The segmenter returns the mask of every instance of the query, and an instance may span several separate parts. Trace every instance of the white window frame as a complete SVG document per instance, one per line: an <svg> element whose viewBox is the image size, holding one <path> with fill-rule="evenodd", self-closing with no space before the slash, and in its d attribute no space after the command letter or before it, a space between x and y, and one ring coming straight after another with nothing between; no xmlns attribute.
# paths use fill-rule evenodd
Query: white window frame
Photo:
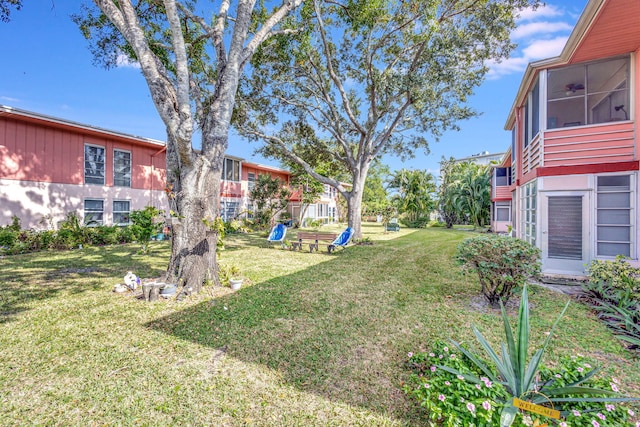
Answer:
<svg viewBox="0 0 640 427"><path fill-rule="evenodd" d="M533 180L525 184L521 187L520 200L521 227L520 234L520 238L535 246L537 241L537 210L538 206L537 195L537 180Z"/></svg>
<svg viewBox="0 0 640 427"><path fill-rule="evenodd" d="M629 193L629 243L629 257L633 259L637 259L636 242L636 208L637 198L636 194L637 182L637 173L611 173L607 174L599 174L595 176L594 189L596 194L595 201L594 226L595 227L594 240L594 247L593 252L596 258L601 259L614 259L616 255L600 255L598 252L598 243L602 241L598 239L598 228L601 226L610 228L613 224L598 224L598 209L608 209L605 207L600 207L598 195L602 193L612 193L605 191L599 191L598 184L599 177L616 176L629 176L629 189L623 192ZM618 225L622 226L624 224L616 224L612 226Z"/></svg>
<svg viewBox="0 0 640 427"><path fill-rule="evenodd" d="M251 192L255 186L255 184L257 180L257 176L255 172L248 172L247 177L247 187L249 192Z"/></svg>
<svg viewBox="0 0 640 427"><path fill-rule="evenodd" d="M123 226L130 225L131 223L130 217L131 209L131 201L129 200L113 200L112 204L112 208L113 224L116 225ZM116 214L125 214L129 220L128 222L117 222L116 219ZM120 210L116 210L116 204L118 203L127 203L128 205L128 210L124 211Z"/></svg>
<svg viewBox="0 0 640 427"><path fill-rule="evenodd" d="M509 201L498 201L494 202L494 221L498 222L510 222L511 220L511 202ZM507 218L507 220L499 220L498 217L498 210L504 210L506 209L508 213Z"/></svg>
<svg viewBox="0 0 640 427"><path fill-rule="evenodd" d="M132 179L132 155L131 151L124 150L118 149L113 149L113 185L120 187L131 187ZM124 175L125 179L127 179L127 173L122 174L121 172L116 171L117 152L124 153L128 154L129 156L128 185L124 184L119 184L118 181L119 180L118 175Z"/></svg>
<svg viewBox="0 0 640 427"><path fill-rule="evenodd" d="M618 120L629 120L633 115L631 109L632 103L633 89L630 83L634 72L633 67L634 61L632 55L624 55L576 64L547 71L547 90L545 90L546 119L544 121L547 129L557 129L565 127L570 127L590 125L599 125ZM626 60L627 74L611 89L602 90L593 83L589 76L589 67L599 64L612 63L620 60ZM567 85L565 96L556 94L556 98L551 98L551 91L559 85L553 86L558 81L553 78L553 73L573 69L582 71L581 77L574 82L566 82L579 84L581 86L574 89ZM557 116L548 117L548 111L551 105L561 105L560 109L569 108L568 102L572 101L577 104L581 104L579 121L559 123ZM616 94L622 94L624 100L619 101L623 109L613 110L612 103L609 120L594 120L593 113L597 106L605 99L611 99ZM590 97L600 97L600 101L590 107Z"/></svg>
<svg viewBox="0 0 640 427"><path fill-rule="evenodd" d="M225 158L223 168L223 180L230 182L240 182L241 178L241 161L229 158ZM229 173L227 165L230 161L232 166L231 179L228 179L228 173ZM237 176L235 175L237 171ZM235 166L237 163L237 167Z"/></svg>
<svg viewBox="0 0 640 427"><path fill-rule="evenodd" d="M88 226L104 225L104 199L98 199L86 198L83 202L83 223ZM102 210L94 209L87 209L87 202L99 202L102 206ZM89 215L96 214L94 213L99 213L101 219L98 220L90 218ZM91 225L87 223L91 221Z"/></svg>
<svg viewBox="0 0 640 427"><path fill-rule="evenodd" d="M106 154L106 147L94 144L85 143L83 149L83 164L84 184L105 185L106 171L106 161L107 163ZM87 148L94 148L101 149L103 154L102 168L101 168L103 176L93 176L89 175L89 178L92 179L97 180L98 178L102 178L102 182L87 182L87 163L90 162L87 158ZM100 162L94 161L96 164L96 166L100 164Z"/></svg>

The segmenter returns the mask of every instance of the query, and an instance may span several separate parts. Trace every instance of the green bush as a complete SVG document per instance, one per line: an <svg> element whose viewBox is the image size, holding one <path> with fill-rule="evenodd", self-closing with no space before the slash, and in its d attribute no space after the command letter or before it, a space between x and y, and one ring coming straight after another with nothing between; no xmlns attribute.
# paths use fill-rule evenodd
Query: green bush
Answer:
<svg viewBox="0 0 640 427"><path fill-rule="evenodd" d="M116 243L122 244L125 243L130 243L134 241L135 241L135 236L130 226L125 226L127 227L119 227L117 228L116 239Z"/></svg>
<svg viewBox="0 0 640 427"><path fill-rule="evenodd" d="M540 274L540 250L534 246L522 240L502 235L492 234L487 234L464 240L458 245L456 258L459 264L463 265L466 269L477 272L482 288L482 292L492 305L496 305L501 301L506 304L515 287L524 285L529 278L536 277Z"/></svg>
<svg viewBox="0 0 640 427"><path fill-rule="evenodd" d="M640 288L640 268L634 267L627 262L629 258L618 254L615 260L593 260L589 265L587 269L590 282L598 282L600 281L608 283L615 288L622 289L626 289L630 287Z"/></svg>
<svg viewBox="0 0 640 427"><path fill-rule="evenodd" d="M427 227L446 227L446 224L447 223L436 220L431 220L427 225Z"/></svg>
<svg viewBox="0 0 640 427"><path fill-rule="evenodd" d="M640 287L635 279L628 277L623 277L620 281L618 289L606 281L590 281L583 286L588 304L596 313L599 319L609 327L616 337L624 341L627 347L631 350L640 351Z"/></svg>
<svg viewBox="0 0 640 427"><path fill-rule="evenodd" d="M131 229L138 242L142 244L142 252L147 254L149 242L152 236L160 232L163 227L163 218L160 216L162 212L153 206L146 206L143 210L135 210L130 213L130 218L132 222Z"/></svg>
<svg viewBox="0 0 640 427"><path fill-rule="evenodd" d="M411 218L405 217L401 217L399 220L400 224L408 228L425 228L429 225L430 221L429 217L420 217L414 220L409 219Z"/></svg>
<svg viewBox="0 0 640 427"><path fill-rule="evenodd" d="M7 226L8 227L0 227L0 247L4 247L5 249L9 249L15 245L18 239L19 232L17 232Z"/></svg>
<svg viewBox="0 0 640 427"><path fill-rule="evenodd" d="M12 224L4 227L0 227L0 255L11 255L39 251L49 249L73 249L81 246L96 245L100 246L134 242L136 238L131 227L107 226L100 225L91 227L84 226L80 218L76 213L72 212L60 223L60 229L56 231L52 230L37 231L33 230L21 230L19 218L14 217Z"/></svg>
<svg viewBox="0 0 640 427"><path fill-rule="evenodd" d="M595 260L590 263L587 270L589 274L589 281L583 285L591 307L596 313L599 319L605 323L619 339L623 340L628 348L632 350L640 350L640 268L634 267L627 262L628 258L623 256L617 256L615 260Z"/></svg>
<svg viewBox="0 0 640 427"><path fill-rule="evenodd" d="M229 234L242 233L247 232L247 230L242 221L235 219L230 220L224 223L225 233L225 234Z"/></svg>

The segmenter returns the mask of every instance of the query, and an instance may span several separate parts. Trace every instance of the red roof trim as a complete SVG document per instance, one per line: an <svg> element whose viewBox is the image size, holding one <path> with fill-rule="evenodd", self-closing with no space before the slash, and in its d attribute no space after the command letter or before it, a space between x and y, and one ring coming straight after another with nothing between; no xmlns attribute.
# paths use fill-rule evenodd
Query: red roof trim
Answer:
<svg viewBox="0 0 640 427"><path fill-rule="evenodd" d="M536 177L571 175L599 173L616 172L640 170L640 161L629 161L625 162L610 163L596 164L575 165L567 166L541 167L536 169Z"/></svg>

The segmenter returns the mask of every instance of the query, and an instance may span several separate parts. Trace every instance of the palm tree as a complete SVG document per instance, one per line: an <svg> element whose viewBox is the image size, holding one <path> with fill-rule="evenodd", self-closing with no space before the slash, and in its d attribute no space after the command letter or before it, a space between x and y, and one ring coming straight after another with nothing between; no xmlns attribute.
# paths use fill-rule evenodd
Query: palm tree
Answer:
<svg viewBox="0 0 640 427"><path fill-rule="evenodd" d="M405 213L410 221L416 221L419 217L427 214L436 207L435 198L436 187L434 175L423 170L410 170L402 169L392 174L389 184L389 188L397 190L397 194L393 195L393 201L400 213Z"/></svg>

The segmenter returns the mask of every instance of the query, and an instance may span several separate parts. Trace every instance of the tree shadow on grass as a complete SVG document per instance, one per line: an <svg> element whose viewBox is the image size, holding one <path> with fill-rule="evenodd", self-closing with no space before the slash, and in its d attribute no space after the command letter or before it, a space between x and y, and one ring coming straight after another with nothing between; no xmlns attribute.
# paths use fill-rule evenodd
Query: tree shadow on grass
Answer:
<svg viewBox="0 0 640 427"><path fill-rule="evenodd" d="M134 256L137 250L136 246L126 245L127 246L95 247L69 251L47 251L36 253L3 257L0 261L0 324L12 321L21 313L29 309L34 301L41 301L56 297L63 292L76 294L99 289L104 286L104 280L116 277L124 277L128 269L142 272L154 277L163 273L149 266L146 258ZM127 260L119 263L123 270L114 270L114 265L118 265L113 259Z"/></svg>
<svg viewBox="0 0 640 427"><path fill-rule="evenodd" d="M152 322L147 326L179 338L213 348L226 348L227 355L252 364L261 364L282 373L286 381L300 390L313 393L332 401L339 401L364 408L397 420L404 424L426 424L424 414L410 403L401 390L402 369L395 342L376 326L387 309L394 311L393 307L375 308L377 299L366 300L367 291L356 282L357 291L341 291L362 273L354 266L361 257L357 252L376 250L370 248L351 248L339 257L330 257L327 261L298 272L263 282L210 302L203 303ZM340 283L335 282L336 275L341 276Z"/></svg>

